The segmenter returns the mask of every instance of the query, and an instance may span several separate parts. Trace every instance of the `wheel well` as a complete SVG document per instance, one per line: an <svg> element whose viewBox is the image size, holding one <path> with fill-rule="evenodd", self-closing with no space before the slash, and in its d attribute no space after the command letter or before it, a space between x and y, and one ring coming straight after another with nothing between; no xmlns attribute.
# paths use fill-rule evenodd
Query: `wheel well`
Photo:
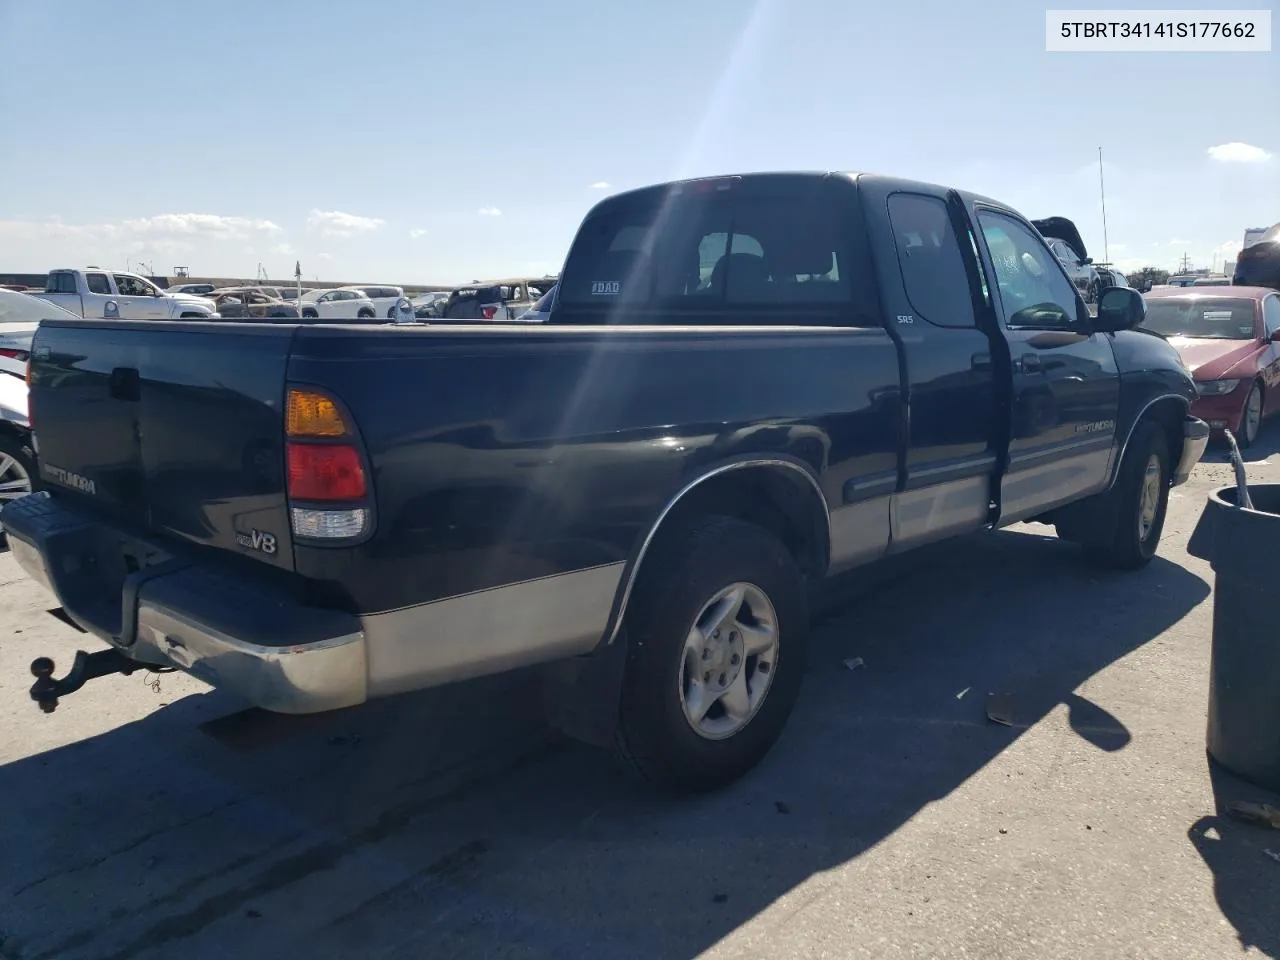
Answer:
<svg viewBox="0 0 1280 960"><path fill-rule="evenodd" d="M184 312L180 314L180 319L202 319L207 318L207 315L196 312Z"/></svg>
<svg viewBox="0 0 1280 960"><path fill-rule="evenodd" d="M1144 412L1142 419L1158 422L1166 436L1171 459L1171 469L1179 460L1184 440L1183 425L1188 409L1185 403L1173 398L1165 398L1155 403ZM1136 423L1133 430L1137 429Z"/></svg>
<svg viewBox="0 0 1280 960"><path fill-rule="evenodd" d="M701 482L680 498L662 520L655 540L683 528L692 518L715 514L734 517L761 526L777 538L791 554L805 577L819 577L826 571L829 554L829 528L827 514L817 489L792 470L760 465L726 471Z"/></svg>

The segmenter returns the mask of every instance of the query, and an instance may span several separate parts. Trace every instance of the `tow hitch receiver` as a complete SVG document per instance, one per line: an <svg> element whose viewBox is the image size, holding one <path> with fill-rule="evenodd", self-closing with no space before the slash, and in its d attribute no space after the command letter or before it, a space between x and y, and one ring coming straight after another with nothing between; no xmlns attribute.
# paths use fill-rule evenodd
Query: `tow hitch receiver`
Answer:
<svg viewBox="0 0 1280 960"><path fill-rule="evenodd" d="M113 648L91 653L77 651L73 665L67 675L61 679L54 679L52 675L55 668L54 660L45 656L31 661L30 670L36 680L30 689L30 695L45 713L53 713L61 697L77 691L89 680L116 673L128 675L139 669L144 669L143 665L124 656Z"/></svg>

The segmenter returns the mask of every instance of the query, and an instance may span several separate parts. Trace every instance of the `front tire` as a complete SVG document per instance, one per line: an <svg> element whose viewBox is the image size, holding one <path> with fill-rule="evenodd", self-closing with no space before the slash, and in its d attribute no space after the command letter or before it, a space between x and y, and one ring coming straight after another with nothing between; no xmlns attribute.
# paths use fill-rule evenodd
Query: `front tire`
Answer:
<svg viewBox="0 0 1280 960"><path fill-rule="evenodd" d="M1155 555L1163 529L1169 497L1171 469L1168 441L1160 424L1148 420L1137 427L1111 494L1113 498L1110 527L1084 543L1087 557L1097 565L1113 569L1134 570L1146 566Z"/></svg>
<svg viewBox="0 0 1280 960"><path fill-rule="evenodd" d="M17 499L39 489L38 470L34 451L29 440L9 433L0 435L0 508ZM3 526L0 520L0 540L3 540Z"/></svg>
<svg viewBox="0 0 1280 960"><path fill-rule="evenodd" d="M358 310L357 318L361 320L369 320L374 319L375 315L373 311L367 309Z"/></svg>
<svg viewBox="0 0 1280 960"><path fill-rule="evenodd" d="M1240 448L1251 447L1256 440L1261 427L1264 398L1262 385L1258 381L1254 381L1242 410L1237 440Z"/></svg>
<svg viewBox="0 0 1280 960"><path fill-rule="evenodd" d="M649 554L627 614L628 653L614 752L643 777L663 787L684 791L710 791L736 780L762 760L780 736L798 696L805 665L809 614L804 579L790 553L778 540L758 526L728 517L711 516L692 521Z"/></svg>
<svg viewBox="0 0 1280 960"><path fill-rule="evenodd" d="M317 310L304 309L301 313L301 317L304 319L318 319L319 317Z"/></svg>

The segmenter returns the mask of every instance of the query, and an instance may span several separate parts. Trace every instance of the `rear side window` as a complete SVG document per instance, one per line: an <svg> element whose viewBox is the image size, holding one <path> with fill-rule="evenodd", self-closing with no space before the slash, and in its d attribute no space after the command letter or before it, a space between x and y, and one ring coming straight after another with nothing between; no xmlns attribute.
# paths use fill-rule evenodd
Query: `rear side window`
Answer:
<svg viewBox="0 0 1280 960"><path fill-rule="evenodd" d="M592 322L698 322L715 318L735 323L808 323L807 308L830 315L839 312L850 322L854 297L851 281L852 266L842 212L853 199L852 193L838 193L824 180L804 180L794 185L738 183L723 188L687 186L674 190L645 192L598 206L582 226L567 259L557 291L556 316L573 320L576 312Z"/></svg>
<svg viewBox="0 0 1280 960"><path fill-rule="evenodd" d="M111 290L107 275L100 273L88 273L86 276L86 284L89 291L94 294L111 295Z"/></svg>
<svg viewBox="0 0 1280 960"><path fill-rule="evenodd" d="M75 281L74 275L68 272L56 272L48 275L46 285L45 292L56 293L68 293L73 294L78 292Z"/></svg>
<svg viewBox="0 0 1280 960"><path fill-rule="evenodd" d="M934 325L946 327L976 327L971 291L959 243L950 221L946 205L940 198L918 194L896 193L888 198L888 210L905 291L912 308L924 319Z"/></svg>

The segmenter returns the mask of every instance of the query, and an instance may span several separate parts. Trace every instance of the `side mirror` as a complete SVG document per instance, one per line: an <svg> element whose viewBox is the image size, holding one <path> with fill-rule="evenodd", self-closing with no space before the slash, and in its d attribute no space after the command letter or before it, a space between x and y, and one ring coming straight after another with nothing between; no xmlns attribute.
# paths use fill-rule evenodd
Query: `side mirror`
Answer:
<svg viewBox="0 0 1280 960"><path fill-rule="evenodd" d="M1098 302L1097 315L1093 323L1093 330L1100 332L1114 332L1131 329L1140 325L1145 318L1146 310L1145 301L1137 291L1128 287L1110 287L1101 292Z"/></svg>
<svg viewBox="0 0 1280 960"><path fill-rule="evenodd" d="M1088 265L1092 265L1094 261L1092 257L1086 257L1080 261L1081 264Z"/></svg>
<svg viewBox="0 0 1280 960"><path fill-rule="evenodd" d="M1280 329L1278 329L1272 333L1268 339L1271 342L1276 343L1280 343Z"/></svg>

